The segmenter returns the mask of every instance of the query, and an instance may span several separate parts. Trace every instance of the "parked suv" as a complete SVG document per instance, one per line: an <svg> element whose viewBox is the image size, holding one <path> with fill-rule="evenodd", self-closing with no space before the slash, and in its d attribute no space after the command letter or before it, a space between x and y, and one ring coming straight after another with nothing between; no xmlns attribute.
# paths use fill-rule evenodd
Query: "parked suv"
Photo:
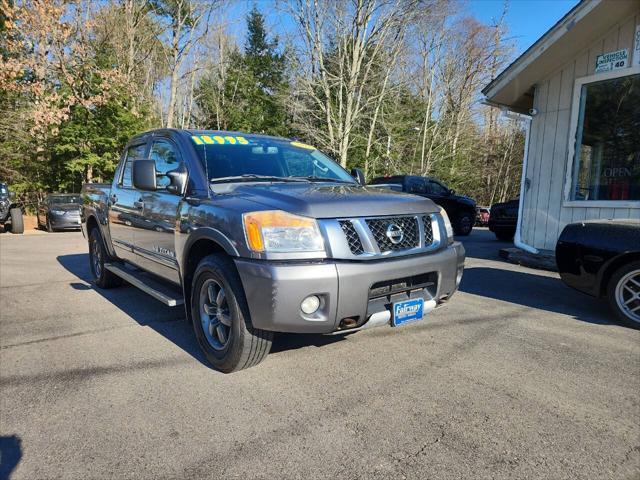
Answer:
<svg viewBox="0 0 640 480"><path fill-rule="evenodd" d="M88 184L83 187L82 229L89 242L89 260L94 282L101 288L115 287L125 280L170 306L183 304L200 345L211 364L225 373L255 365L268 355L274 332L338 334L376 326L397 326L426 317L430 311L445 304L457 289L463 272L464 247L454 240L447 213L429 200L417 196L363 187L361 172L354 171L360 182L314 147L282 138L227 132L164 129L135 136L126 147L111 184Z"/></svg>
<svg viewBox="0 0 640 480"><path fill-rule="evenodd" d="M433 178L427 177L404 175L396 175L398 176L379 177L372 180L369 185L385 188L396 189L400 186L402 191L428 198L444 208L452 222L453 228L456 235L469 235L473 228L476 216L476 202L472 199L468 197L460 195L456 195L454 190L450 189L439 181Z"/></svg>
<svg viewBox="0 0 640 480"><path fill-rule="evenodd" d="M505 202L497 203L491 206L488 224L489 230L493 232L498 240L507 241L511 241L515 234L518 220L519 198Z"/></svg>
<svg viewBox="0 0 640 480"><path fill-rule="evenodd" d="M23 215L20 206L15 201L13 192L10 192L6 184L0 182L0 223L5 230L8 230L15 234L20 234L24 233Z"/></svg>

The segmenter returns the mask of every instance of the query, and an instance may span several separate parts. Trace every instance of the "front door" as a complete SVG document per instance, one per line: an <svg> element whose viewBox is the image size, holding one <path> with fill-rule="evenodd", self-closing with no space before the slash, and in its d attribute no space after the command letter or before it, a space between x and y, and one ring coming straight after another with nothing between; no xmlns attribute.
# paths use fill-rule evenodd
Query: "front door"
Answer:
<svg viewBox="0 0 640 480"><path fill-rule="evenodd" d="M446 210L450 218L453 218L453 214L456 213L456 206L455 202L452 198L448 188L447 188L438 182L427 178L427 196Z"/></svg>
<svg viewBox="0 0 640 480"><path fill-rule="evenodd" d="M134 238L134 229L142 222L141 193L134 189L132 181L132 165L134 160L146 158L147 143L142 143L129 147L125 153L126 157L117 179L112 186L109 199L109 225L112 242L118 257L133 263L137 263L133 252Z"/></svg>
<svg viewBox="0 0 640 480"><path fill-rule="evenodd" d="M164 174L179 167L182 160L179 149L171 140L163 138L157 138L152 141L149 157L155 161L158 176L157 181L158 189L153 192L142 192L141 196L144 207L145 225L136 229L135 238L135 251L139 255L142 266L147 270L173 282L179 283L178 266L175 249L175 236L178 213L182 201L182 197L166 190L170 180Z"/></svg>

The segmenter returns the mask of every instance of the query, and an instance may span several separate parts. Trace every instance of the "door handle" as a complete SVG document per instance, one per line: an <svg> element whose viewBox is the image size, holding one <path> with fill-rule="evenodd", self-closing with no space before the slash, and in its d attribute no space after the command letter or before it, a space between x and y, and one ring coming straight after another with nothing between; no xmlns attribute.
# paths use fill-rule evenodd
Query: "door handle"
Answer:
<svg viewBox="0 0 640 480"><path fill-rule="evenodd" d="M144 207L144 203L142 200L138 200L133 202L133 206L137 209L143 209Z"/></svg>

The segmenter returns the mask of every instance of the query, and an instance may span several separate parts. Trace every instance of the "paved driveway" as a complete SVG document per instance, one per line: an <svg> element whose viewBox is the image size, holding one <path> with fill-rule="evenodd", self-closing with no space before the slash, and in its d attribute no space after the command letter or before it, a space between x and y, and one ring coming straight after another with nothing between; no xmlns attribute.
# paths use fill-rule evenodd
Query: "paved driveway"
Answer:
<svg viewBox="0 0 640 480"><path fill-rule="evenodd" d="M2 453L0 476L15 479L77 478L284 478L547 479L637 479L640 475L640 333L611 323L605 305L566 288L554 274L506 264L497 257L498 244L486 230L477 230L464 242L469 256L462 287L446 308L439 310L420 323L395 330L384 328L342 337L280 335L272 354L258 367L232 375L222 375L206 366L180 309L169 309L131 287L101 292L90 286L85 242L80 233L22 236L0 235L0 449Z"/></svg>

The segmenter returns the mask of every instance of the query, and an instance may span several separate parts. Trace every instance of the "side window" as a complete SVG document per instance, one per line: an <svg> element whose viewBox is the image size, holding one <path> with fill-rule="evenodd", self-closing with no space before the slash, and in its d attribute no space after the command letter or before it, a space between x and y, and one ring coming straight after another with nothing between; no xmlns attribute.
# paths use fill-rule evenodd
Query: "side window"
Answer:
<svg viewBox="0 0 640 480"><path fill-rule="evenodd" d="M433 181L429 181L429 193L433 195L444 196L447 194L448 190L443 186L437 182Z"/></svg>
<svg viewBox="0 0 640 480"><path fill-rule="evenodd" d="M140 144L142 145L131 146L127 151L125 160L125 164L123 169L121 178L119 183L123 187L132 188L132 162L137 159L143 159L146 148L146 144Z"/></svg>
<svg viewBox="0 0 640 480"><path fill-rule="evenodd" d="M164 174L179 167L180 157L176 147L171 142L164 140L157 140L153 142L150 154L150 158L155 161L157 174ZM169 178L165 176L159 176L157 180L158 187L167 187L170 183Z"/></svg>
<svg viewBox="0 0 640 480"><path fill-rule="evenodd" d="M424 179L419 177L413 177L407 179L407 193L415 193L422 194L426 193L425 184L426 183Z"/></svg>

